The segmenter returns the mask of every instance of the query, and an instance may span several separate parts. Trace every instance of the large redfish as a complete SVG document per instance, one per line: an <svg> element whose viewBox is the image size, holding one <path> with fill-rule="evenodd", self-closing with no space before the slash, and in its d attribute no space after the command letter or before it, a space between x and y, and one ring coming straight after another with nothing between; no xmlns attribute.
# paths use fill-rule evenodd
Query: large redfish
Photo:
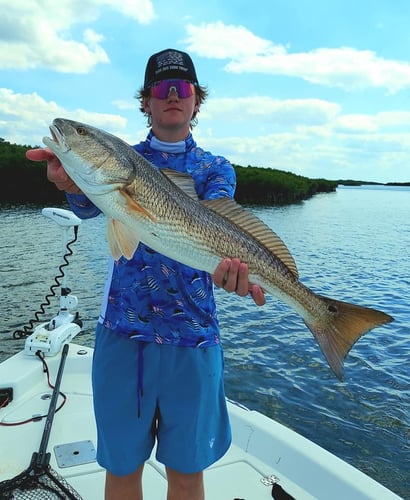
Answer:
<svg viewBox="0 0 410 500"><path fill-rule="evenodd" d="M293 258L280 238L258 218L232 200L223 198L216 200L198 201L191 177L169 170L159 170L119 138L97 128L67 119L57 118L50 127L53 139L46 137L42 140L57 156L70 177L86 195L108 217L108 241L113 257L117 260L121 255L130 260L140 240L162 254L194 268L213 273L223 258L238 258L249 265L249 279L293 308L302 318L318 342L330 366L338 378L342 378L344 358L355 342L364 334L375 327L393 321L392 317L380 311L335 300L318 295L299 281L297 269Z"/></svg>

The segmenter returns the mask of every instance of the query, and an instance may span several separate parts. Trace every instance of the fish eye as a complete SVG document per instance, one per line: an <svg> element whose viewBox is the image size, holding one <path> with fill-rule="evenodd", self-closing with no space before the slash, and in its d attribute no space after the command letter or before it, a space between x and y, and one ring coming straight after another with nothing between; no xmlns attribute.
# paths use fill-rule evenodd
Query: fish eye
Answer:
<svg viewBox="0 0 410 500"><path fill-rule="evenodd" d="M86 135L87 133L86 128L81 126L80 127L76 127L78 128L76 129L78 134L81 135Z"/></svg>

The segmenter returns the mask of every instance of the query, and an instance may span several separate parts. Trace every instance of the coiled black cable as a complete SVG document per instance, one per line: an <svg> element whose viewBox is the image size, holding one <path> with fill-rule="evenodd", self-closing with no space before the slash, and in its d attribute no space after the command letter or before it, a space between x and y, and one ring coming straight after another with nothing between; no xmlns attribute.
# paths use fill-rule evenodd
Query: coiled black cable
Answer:
<svg viewBox="0 0 410 500"><path fill-rule="evenodd" d="M74 238L66 244L66 252L63 256L64 262L58 267L59 273L54 279L55 283L50 286L50 292L45 296L44 301L39 307L39 310L34 313L34 318L30 319L27 325L13 332L13 339L19 339L24 338L30 335L33 331L34 324L40 322L40 317L44 315L46 311L45 308L51 305L50 299L56 296L56 289L61 286L61 279L65 277L64 268L70 264L68 259L73 253L71 246L77 241L78 233L78 226L74 226ZM68 295L72 291L68 288L60 290L63 295Z"/></svg>

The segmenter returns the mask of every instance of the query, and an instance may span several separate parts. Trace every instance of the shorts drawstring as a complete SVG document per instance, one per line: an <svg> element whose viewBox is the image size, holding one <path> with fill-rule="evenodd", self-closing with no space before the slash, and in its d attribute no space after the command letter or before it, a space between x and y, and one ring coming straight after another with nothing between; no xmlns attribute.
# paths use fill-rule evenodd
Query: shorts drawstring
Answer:
<svg viewBox="0 0 410 500"><path fill-rule="evenodd" d="M141 410L141 399L143 396L143 351L146 344L143 342L138 342L138 362L137 385L137 394L138 414L138 418L140 418Z"/></svg>

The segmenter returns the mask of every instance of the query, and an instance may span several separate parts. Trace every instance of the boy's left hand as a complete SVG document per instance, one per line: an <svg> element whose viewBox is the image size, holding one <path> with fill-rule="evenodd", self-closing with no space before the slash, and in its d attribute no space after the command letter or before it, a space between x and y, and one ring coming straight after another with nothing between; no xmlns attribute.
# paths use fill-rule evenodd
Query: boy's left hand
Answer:
<svg viewBox="0 0 410 500"><path fill-rule="evenodd" d="M212 276L215 285L225 290L230 293L235 292L240 296L245 296L250 293L256 305L261 306L265 304L266 300L264 292L260 286L250 283L248 279L248 265L236 258L232 259L224 258L215 270Z"/></svg>

